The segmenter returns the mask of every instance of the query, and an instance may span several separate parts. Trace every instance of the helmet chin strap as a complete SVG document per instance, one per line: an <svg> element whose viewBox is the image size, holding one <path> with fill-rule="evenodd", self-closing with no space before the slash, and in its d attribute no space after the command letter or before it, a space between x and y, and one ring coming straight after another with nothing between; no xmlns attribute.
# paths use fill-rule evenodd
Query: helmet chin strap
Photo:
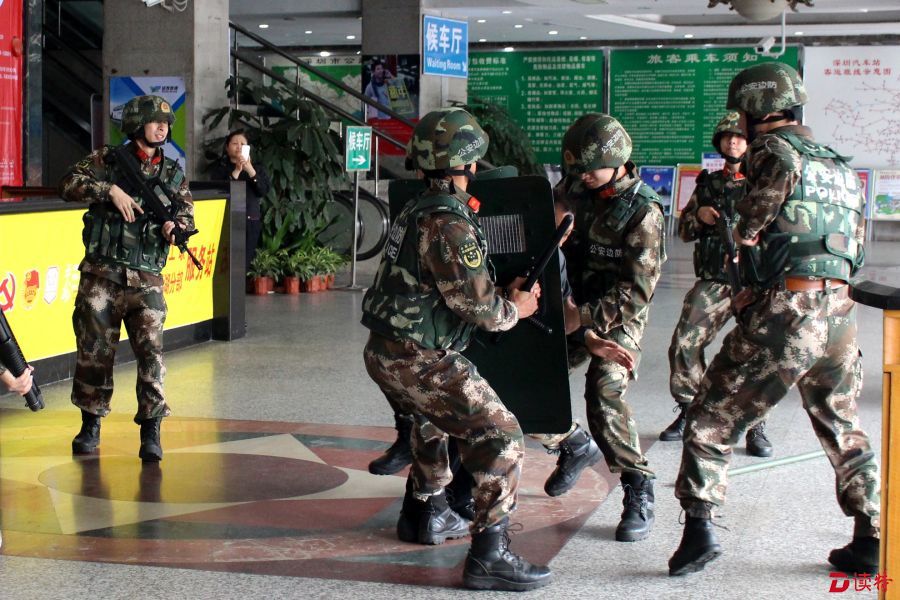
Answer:
<svg viewBox="0 0 900 600"><path fill-rule="evenodd" d="M461 169L449 169L445 172L452 176L464 176L471 182L476 179L476 175L471 170L471 164L467 164Z"/></svg>
<svg viewBox="0 0 900 600"><path fill-rule="evenodd" d="M158 142L151 141L144 135L143 139L143 143L152 148L159 148L165 145L169 138L168 137L162 141Z"/></svg>
<svg viewBox="0 0 900 600"><path fill-rule="evenodd" d="M721 154L725 160L728 164L737 164L741 162L742 160L742 156L738 157L731 155L723 153Z"/></svg>
<svg viewBox="0 0 900 600"><path fill-rule="evenodd" d="M610 181L594 189L595 194L600 198L606 199L616 194L615 187L620 178L617 177L618 173L618 168L616 168L613 176ZM629 160L623 165L626 170L625 175L631 178L635 178L634 170L635 166L634 163Z"/></svg>

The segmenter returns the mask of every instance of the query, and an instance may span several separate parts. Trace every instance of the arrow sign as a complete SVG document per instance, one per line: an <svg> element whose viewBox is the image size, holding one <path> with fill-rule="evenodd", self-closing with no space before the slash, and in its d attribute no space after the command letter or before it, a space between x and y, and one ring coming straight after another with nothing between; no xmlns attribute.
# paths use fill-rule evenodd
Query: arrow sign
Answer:
<svg viewBox="0 0 900 600"><path fill-rule="evenodd" d="M345 147L345 171L370 171L371 164L372 128L367 126L347 126L344 139Z"/></svg>

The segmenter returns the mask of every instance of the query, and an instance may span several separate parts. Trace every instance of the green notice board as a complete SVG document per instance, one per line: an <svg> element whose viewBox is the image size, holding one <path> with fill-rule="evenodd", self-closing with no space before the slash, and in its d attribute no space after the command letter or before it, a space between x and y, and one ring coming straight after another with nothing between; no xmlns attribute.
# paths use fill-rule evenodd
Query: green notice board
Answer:
<svg viewBox="0 0 900 600"><path fill-rule="evenodd" d="M500 52L472 53L470 57L468 84L468 94L503 106L527 133L540 163L560 164L561 140L568 126L584 113L601 111L603 98L603 52L599 50Z"/></svg>
<svg viewBox="0 0 900 600"><path fill-rule="evenodd" d="M713 129L724 114L729 83L735 74L747 67L772 59L756 54L752 47L612 50L610 54L610 113L618 119L630 134L634 143L633 159L637 164L672 165L679 163L699 163L703 152L713 151L711 140ZM798 47L789 47L779 61L798 68Z"/></svg>

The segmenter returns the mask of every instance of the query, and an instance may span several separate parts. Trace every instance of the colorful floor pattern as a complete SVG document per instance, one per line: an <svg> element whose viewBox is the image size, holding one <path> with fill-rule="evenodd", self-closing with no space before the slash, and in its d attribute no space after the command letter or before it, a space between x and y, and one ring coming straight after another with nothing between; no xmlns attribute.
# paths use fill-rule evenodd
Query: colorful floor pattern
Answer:
<svg viewBox="0 0 900 600"><path fill-rule="evenodd" d="M69 445L78 425L74 411L44 411L37 415L21 410L0 410L0 525L3 535L3 553L8 555L276 575L459 587L467 539L429 548L397 541L395 530L406 474L384 477L369 474L365 466L392 441L394 429L276 422L168 418L163 424L164 461L145 467L138 458L138 428L126 415L104 418L100 453L96 457L72 458ZM515 521L525 525L513 538L512 548L539 564L551 560L608 494L613 477L607 472L586 471L577 487L562 498L548 498L541 488L556 462L541 449L528 448Z"/></svg>

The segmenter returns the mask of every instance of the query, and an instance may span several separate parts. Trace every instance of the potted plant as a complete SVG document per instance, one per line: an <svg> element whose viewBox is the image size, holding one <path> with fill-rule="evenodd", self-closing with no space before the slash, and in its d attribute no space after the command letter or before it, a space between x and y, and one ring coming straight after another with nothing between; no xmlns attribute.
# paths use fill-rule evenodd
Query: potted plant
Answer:
<svg viewBox="0 0 900 600"><path fill-rule="evenodd" d="M280 273L280 260L276 253L265 249L260 249L252 261L249 273L253 283L253 292L257 295L264 295L274 290L274 286L275 280Z"/></svg>
<svg viewBox="0 0 900 600"><path fill-rule="evenodd" d="M304 249L299 249L289 254L288 254L284 263L284 281L285 293L290 294L299 294L301 289L301 280L308 279L311 275L312 270L310 265L308 253Z"/></svg>
<svg viewBox="0 0 900 600"><path fill-rule="evenodd" d="M334 285L335 275L348 261L347 257L341 255L335 252L331 249L327 247L322 247L319 258L327 289L331 289Z"/></svg>

